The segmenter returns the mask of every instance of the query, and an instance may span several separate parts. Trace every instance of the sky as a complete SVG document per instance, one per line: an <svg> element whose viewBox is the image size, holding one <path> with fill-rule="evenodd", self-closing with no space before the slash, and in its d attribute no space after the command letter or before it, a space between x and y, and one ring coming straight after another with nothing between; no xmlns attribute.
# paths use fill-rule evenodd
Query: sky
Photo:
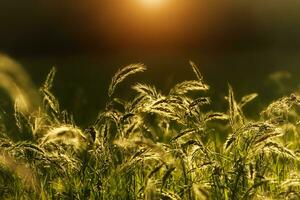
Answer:
<svg viewBox="0 0 300 200"><path fill-rule="evenodd" d="M160 50L167 51L183 51L188 53L198 51L213 51L233 49L239 49L288 48L288 50L298 49L300 45L298 41L300 17L300 2L296 0L285 0L284 4L279 0L257 1L259 0L245 1L227 0L223 1L211 0L88 0L28 0L24 1L14 0L0 0L0 50L6 52L17 55L34 54L65 54L95 52L105 53L134 51L147 53Z"/></svg>

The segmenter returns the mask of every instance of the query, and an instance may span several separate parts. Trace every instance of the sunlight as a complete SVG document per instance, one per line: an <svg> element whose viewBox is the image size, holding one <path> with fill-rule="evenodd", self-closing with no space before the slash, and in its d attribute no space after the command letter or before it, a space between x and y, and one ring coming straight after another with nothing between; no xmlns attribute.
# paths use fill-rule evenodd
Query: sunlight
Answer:
<svg viewBox="0 0 300 200"><path fill-rule="evenodd" d="M166 1L167 0L139 0L143 6L150 8L157 8L162 6Z"/></svg>

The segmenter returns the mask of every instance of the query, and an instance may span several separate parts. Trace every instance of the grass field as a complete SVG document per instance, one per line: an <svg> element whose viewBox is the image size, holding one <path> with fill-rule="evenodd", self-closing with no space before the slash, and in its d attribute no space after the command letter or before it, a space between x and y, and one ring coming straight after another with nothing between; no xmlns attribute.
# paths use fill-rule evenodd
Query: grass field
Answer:
<svg viewBox="0 0 300 200"><path fill-rule="evenodd" d="M2 89L0 111L0 199L152 199L187 199L226 199L230 200L249 199L300 199L299 130L299 114L300 96L296 93L276 99L258 113L259 119L248 118L245 109L257 96L256 92L237 99L234 90L234 86L228 85L228 91L226 96L227 112L212 111L210 107L215 103L206 95L210 88L196 65L190 61L190 71L194 73L194 79L181 82L175 85L167 92L162 93L157 87L144 83L133 83L131 89L135 96L129 100L118 96L117 88L135 74L146 71L144 64L132 64L117 71L108 86L106 97L108 101L105 107L87 127L80 127L69 112L61 109L59 102L52 92L56 72L55 67L50 71L43 85L37 89L20 66L7 56L0 55L0 85Z"/></svg>

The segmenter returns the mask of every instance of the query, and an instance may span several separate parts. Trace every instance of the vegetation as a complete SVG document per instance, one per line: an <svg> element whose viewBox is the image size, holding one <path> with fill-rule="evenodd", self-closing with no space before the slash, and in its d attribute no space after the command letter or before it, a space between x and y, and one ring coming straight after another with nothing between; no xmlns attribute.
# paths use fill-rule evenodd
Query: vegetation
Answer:
<svg viewBox="0 0 300 200"><path fill-rule="evenodd" d="M225 98L228 103L228 112L220 112L206 111L211 101L205 94L209 88L196 65L190 61L192 69L195 74L195 80L181 82L174 86L169 93L163 94L153 86L142 83L135 84L131 87L136 94L130 101L116 97L117 86L130 75L145 71L146 67L140 64L130 65L118 71L112 79L107 96L109 103L88 128L78 127L69 113L61 109L58 101L51 91L56 70L52 69L41 88L36 90L24 71L8 57L0 55L0 86L11 99L13 109L2 107L0 118L0 199L164 199L169 200L188 199L300 199L299 133L299 114L300 96L293 94L274 101L259 114L259 120L249 119L243 111L245 106L255 98L257 94L246 95L240 101L236 100L232 86L228 85L228 94Z"/></svg>

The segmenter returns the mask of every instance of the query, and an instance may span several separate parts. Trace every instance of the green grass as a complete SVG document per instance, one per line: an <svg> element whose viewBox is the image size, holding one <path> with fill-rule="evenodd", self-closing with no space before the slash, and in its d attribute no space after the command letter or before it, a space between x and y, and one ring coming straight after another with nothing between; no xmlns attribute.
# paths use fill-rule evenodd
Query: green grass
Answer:
<svg viewBox="0 0 300 200"><path fill-rule="evenodd" d="M21 67L7 56L0 55L0 83L4 100L10 98L11 106L1 107L0 120L0 199L167 199L200 199L226 199L230 200L249 199L300 199L299 138L299 114L300 96L293 94L274 101L258 114L259 120L248 119L244 109L258 94L250 94L237 101L232 87L228 85L228 94L225 98L228 103L228 112L209 111L209 107L213 102L205 95L209 88L196 65L190 61L196 79L178 83L167 93L162 94L156 87L143 83L133 84L132 89L136 96L129 100L118 97L116 91L119 84L133 74L146 71L146 67L141 64L133 64L119 70L112 79L107 92L108 101L104 110L99 112L98 117L91 122L89 127L79 127L68 112L60 108L59 102L51 91L56 71L54 67L39 90L35 88Z"/></svg>

